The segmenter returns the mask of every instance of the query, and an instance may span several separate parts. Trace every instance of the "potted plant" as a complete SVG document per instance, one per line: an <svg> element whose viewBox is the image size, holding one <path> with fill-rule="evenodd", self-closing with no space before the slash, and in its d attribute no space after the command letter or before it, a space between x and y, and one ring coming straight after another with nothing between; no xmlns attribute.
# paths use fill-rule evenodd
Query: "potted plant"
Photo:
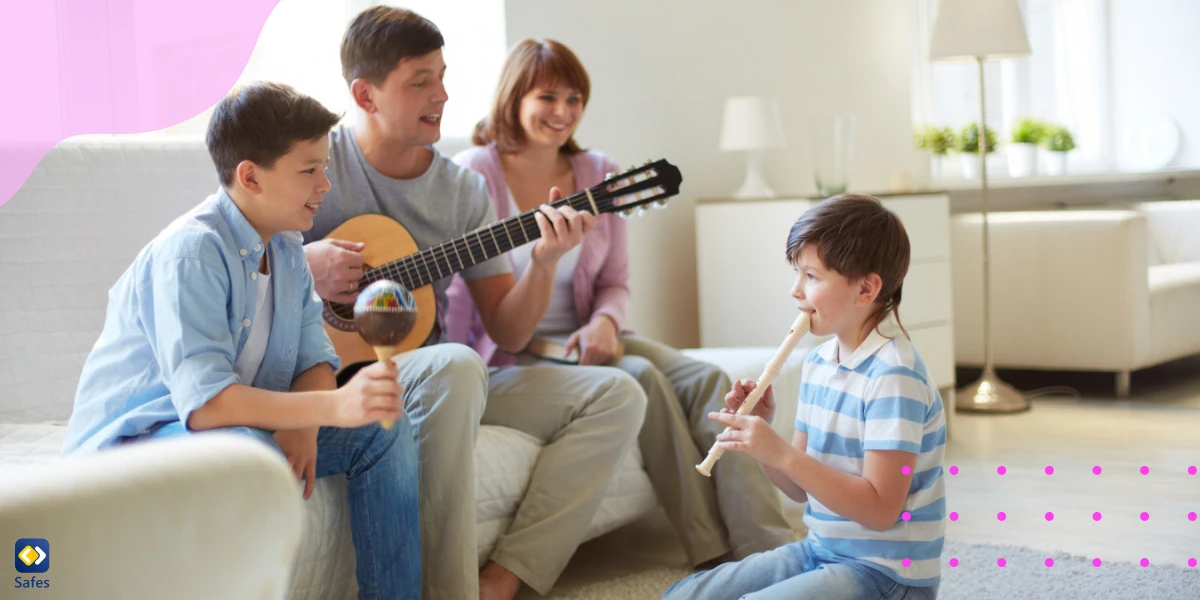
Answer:
<svg viewBox="0 0 1200 600"><path fill-rule="evenodd" d="M941 178L941 168L943 159L954 146L954 135L951 129L947 127L941 127L929 124L925 124L914 128L914 145L919 150L929 151L931 155L931 178L935 180Z"/></svg>
<svg viewBox="0 0 1200 600"><path fill-rule="evenodd" d="M1014 122L1010 136L1011 140L1007 147L1008 170L1011 177L1021 177L1030 176L1036 174L1037 145L1044 135L1046 124L1040 120L1030 117L1023 117Z"/></svg>
<svg viewBox="0 0 1200 600"><path fill-rule="evenodd" d="M1043 136L1039 143L1040 147L1048 152L1045 163L1046 171L1048 175L1063 175L1066 171L1067 153L1075 149L1075 143L1072 135L1066 127L1059 125L1051 125L1046 128Z"/></svg>
<svg viewBox="0 0 1200 600"><path fill-rule="evenodd" d="M959 151L964 178L974 178L979 177L979 159L978 155L979 145L979 132L978 123L972 122L962 128L955 138L955 150ZM985 137L985 153L990 154L995 151L996 135L992 127L987 127Z"/></svg>

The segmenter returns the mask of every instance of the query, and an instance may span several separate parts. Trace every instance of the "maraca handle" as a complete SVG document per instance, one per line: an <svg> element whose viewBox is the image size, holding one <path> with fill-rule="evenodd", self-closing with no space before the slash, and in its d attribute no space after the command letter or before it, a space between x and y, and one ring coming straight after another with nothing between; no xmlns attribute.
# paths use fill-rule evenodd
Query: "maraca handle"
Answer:
<svg viewBox="0 0 1200 600"><path fill-rule="evenodd" d="M379 362L382 363L390 361L395 353L395 346L375 346L373 348ZM385 419L380 422L382 427L385 429L389 429L393 426L393 421L389 419Z"/></svg>

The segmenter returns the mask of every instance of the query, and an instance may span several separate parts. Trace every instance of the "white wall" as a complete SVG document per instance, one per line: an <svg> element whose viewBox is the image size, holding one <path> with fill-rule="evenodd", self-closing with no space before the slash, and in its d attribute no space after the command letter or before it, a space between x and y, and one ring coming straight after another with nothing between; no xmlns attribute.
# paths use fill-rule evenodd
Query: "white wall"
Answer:
<svg viewBox="0 0 1200 600"><path fill-rule="evenodd" d="M1195 0L1110 0L1110 50L1112 77L1114 140L1118 169L1128 168L1131 158L1125 147L1125 135L1145 117L1160 115L1171 117L1181 129L1182 142L1172 167L1200 167L1200 111L1197 107L1200 96L1200 39L1195 34L1196 25L1200 25L1200 3Z"/></svg>
<svg viewBox="0 0 1200 600"><path fill-rule="evenodd" d="M850 191L882 192L889 170L913 170L917 162L911 143L909 64L911 32L909 3L897 0L744 0L737 2L710 0L611 0L604 2L565 2L561 0L505 0L509 46L526 37L550 37L568 44L580 57L592 77L593 95L577 139L586 147L604 150L624 166L662 157L679 166L685 179L680 193L664 211L653 211L631 222L634 307L631 325L641 332L681 348L699 343L693 205L695 198L730 196L744 176L744 158L717 150L724 97L743 94L772 94L778 96L789 147L768 158L764 169L769 182L778 194L815 194L805 146L808 116L854 112L859 119ZM746 258L755 261L782 261L784 239L777 254ZM736 293L736 273L730 273L731 293Z"/></svg>

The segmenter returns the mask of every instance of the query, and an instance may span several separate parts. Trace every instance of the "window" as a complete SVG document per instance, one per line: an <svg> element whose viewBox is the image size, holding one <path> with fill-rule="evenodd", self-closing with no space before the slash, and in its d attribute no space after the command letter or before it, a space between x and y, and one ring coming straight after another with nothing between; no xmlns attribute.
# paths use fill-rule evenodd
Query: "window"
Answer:
<svg viewBox="0 0 1200 600"><path fill-rule="evenodd" d="M281 0L269 17L244 71L238 81L271 80L286 83L317 99L334 112L345 113L348 120L354 115L347 86L341 76L339 53L341 38L350 20L362 10L379 3L371 0ZM413 10L431 20L439 27L446 41L443 51L447 65L446 83L450 97L442 123L442 137L468 137L475 124L490 109L496 84L507 51L503 0L411 0L401 3L388 3ZM203 134L212 111L208 110L188 121L163 130L165 134L188 135Z"/></svg>
<svg viewBox="0 0 1200 600"><path fill-rule="evenodd" d="M1108 19L1106 0L1019 0L1032 54L1026 58L984 61L986 122L1001 142L1007 140L1013 121L1028 116L1063 124L1072 132L1077 148L1069 156L1071 173L1112 171L1112 121L1109 104ZM913 0L916 24L913 51L913 122L948 126L956 130L979 119L978 68L975 63L931 63L926 59L938 0ZM1005 174L994 163L988 173ZM992 160L1004 163L1001 151Z"/></svg>

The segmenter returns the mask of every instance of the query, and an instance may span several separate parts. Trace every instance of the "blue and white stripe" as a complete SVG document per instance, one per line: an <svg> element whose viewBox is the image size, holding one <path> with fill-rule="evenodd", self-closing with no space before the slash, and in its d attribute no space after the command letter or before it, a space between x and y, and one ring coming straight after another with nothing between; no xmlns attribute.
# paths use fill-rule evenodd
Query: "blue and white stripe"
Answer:
<svg viewBox="0 0 1200 600"><path fill-rule="evenodd" d="M875 567L906 585L927 586L939 583L946 514L944 479L942 466L946 435L942 400L914 347L902 333L891 338L874 331L846 360L837 361L837 338L820 345L806 360L795 427L808 435L807 454L835 469L861 477L867 450L899 450L916 454L915 469L903 511L910 513L910 521L899 519L888 531L876 532L838 515L810 495L804 518L811 539L834 554Z"/></svg>

